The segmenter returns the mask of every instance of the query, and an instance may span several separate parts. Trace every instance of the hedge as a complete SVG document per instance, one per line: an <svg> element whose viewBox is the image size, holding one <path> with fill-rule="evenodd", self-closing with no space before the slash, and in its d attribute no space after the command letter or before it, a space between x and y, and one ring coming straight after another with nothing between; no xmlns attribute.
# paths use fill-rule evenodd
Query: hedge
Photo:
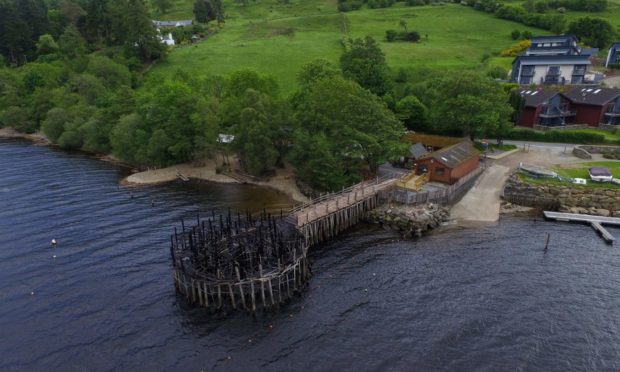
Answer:
<svg viewBox="0 0 620 372"><path fill-rule="evenodd" d="M519 140L525 140L545 142L567 143L586 144L600 144L605 143L605 136L601 134L583 132L579 132L563 130L552 130L543 132L526 129L512 129L505 137L506 139Z"/></svg>

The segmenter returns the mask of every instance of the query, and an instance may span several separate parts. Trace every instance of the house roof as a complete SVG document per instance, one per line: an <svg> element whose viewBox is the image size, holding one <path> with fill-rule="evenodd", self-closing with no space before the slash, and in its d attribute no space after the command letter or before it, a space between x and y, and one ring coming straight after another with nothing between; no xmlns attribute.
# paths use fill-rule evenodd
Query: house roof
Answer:
<svg viewBox="0 0 620 372"><path fill-rule="evenodd" d="M541 90L521 90L520 92L521 96L525 99L525 107L537 107L546 103L550 99L559 93L558 92Z"/></svg>
<svg viewBox="0 0 620 372"><path fill-rule="evenodd" d="M590 65L589 55L558 55L556 56L552 55L548 56L530 55L521 55L517 56L513 64L520 62L521 65L568 65L581 64Z"/></svg>
<svg viewBox="0 0 620 372"><path fill-rule="evenodd" d="M441 148L446 147L462 142L464 138L451 137L435 135L419 133L409 132L403 136L402 140L412 143L420 143L426 146L429 146Z"/></svg>
<svg viewBox="0 0 620 372"><path fill-rule="evenodd" d="M616 42L612 44L609 49L611 50L612 49L620 49L620 42Z"/></svg>
<svg viewBox="0 0 620 372"><path fill-rule="evenodd" d="M620 89L600 88L593 87L595 88L575 88L568 92L563 94L568 99L572 102L578 104L582 104L600 106L604 105L617 98L620 97Z"/></svg>
<svg viewBox="0 0 620 372"><path fill-rule="evenodd" d="M599 53L599 48L582 48L581 53L582 55L595 56Z"/></svg>
<svg viewBox="0 0 620 372"><path fill-rule="evenodd" d="M480 152L474 147L471 141L467 140L451 146L443 148L437 151L427 154L420 159L426 159L431 158L441 163L450 168L454 168L475 156L479 156Z"/></svg>
<svg viewBox="0 0 620 372"><path fill-rule="evenodd" d="M165 21L153 20L153 22L156 26L161 27L172 27L189 26L193 24L193 20L179 20Z"/></svg>
<svg viewBox="0 0 620 372"><path fill-rule="evenodd" d="M411 155L415 158L417 159L427 154L428 152L424 145L420 143L416 143L411 146L409 150Z"/></svg>
<svg viewBox="0 0 620 372"><path fill-rule="evenodd" d="M531 38L532 43L541 42L567 41L570 40L578 41L577 37L573 35L554 35L550 36L535 36Z"/></svg>

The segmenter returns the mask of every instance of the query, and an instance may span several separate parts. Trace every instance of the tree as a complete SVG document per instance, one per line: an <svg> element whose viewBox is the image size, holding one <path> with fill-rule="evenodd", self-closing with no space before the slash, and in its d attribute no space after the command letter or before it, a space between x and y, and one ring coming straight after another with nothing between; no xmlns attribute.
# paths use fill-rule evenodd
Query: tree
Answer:
<svg viewBox="0 0 620 372"><path fill-rule="evenodd" d="M108 0L103 17L104 27L109 29L107 40L111 44L124 46L125 56L129 58L139 58L141 62L146 63L165 56L165 45L162 44L158 37L157 31L150 18L150 14L147 6L143 0Z"/></svg>
<svg viewBox="0 0 620 372"><path fill-rule="evenodd" d="M37 55L41 56L53 54L57 53L59 49L58 45L50 34L44 34L39 37L39 41L37 43Z"/></svg>
<svg viewBox="0 0 620 372"><path fill-rule="evenodd" d="M359 180L364 172L374 172L378 165L401 155L405 151L400 139L405 129L381 99L354 82L345 80L339 76L320 80L299 95L295 113L300 124L295 136L296 140L291 159L303 181L320 190L327 190L341 187ZM319 182L327 174L334 176L334 183L325 181ZM333 166L333 170L324 168Z"/></svg>
<svg viewBox="0 0 620 372"><path fill-rule="evenodd" d="M363 87L378 95L382 95L390 90L392 83L385 57L376 41L372 37L368 36L364 39L357 39L352 41L350 47L342 55L340 59L341 68L345 77L355 81Z"/></svg>
<svg viewBox="0 0 620 372"><path fill-rule="evenodd" d="M45 134L52 142L56 142L60 137L64 131L64 126L67 121L70 120L69 113L65 110L61 108L53 108L47 113L46 118L43 122L42 129Z"/></svg>
<svg viewBox="0 0 620 372"><path fill-rule="evenodd" d="M132 113L121 117L110 133L110 140L113 154L123 160L131 163L144 164L147 162L146 149L149 138L148 132L140 115L136 113Z"/></svg>
<svg viewBox="0 0 620 372"><path fill-rule="evenodd" d="M102 56L90 55L87 70L92 74L102 80L104 84L107 88L115 89L122 85L131 86L131 74L126 66L115 62L109 58Z"/></svg>
<svg viewBox="0 0 620 372"><path fill-rule="evenodd" d="M535 11L538 13L545 13L549 8L546 0L539 0L534 3L534 5Z"/></svg>
<svg viewBox="0 0 620 372"><path fill-rule="evenodd" d="M80 21L87 15L86 11L78 4L71 0L63 0L60 6L60 12L65 20L72 24L77 26L79 21Z"/></svg>
<svg viewBox="0 0 620 372"><path fill-rule="evenodd" d="M82 37L78 29L73 25L69 25L62 34L59 39L59 48L62 54L71 59L73 59L84 54L85 52L85 41Z"/></svg>
<svg viewBox="0 0 620 372"><path fill-rule="evenodd" d="M160 14L165 14L172 6L173 5L171 0L152 0L152 2L153 6L157 9Z"/></svg>
<svg viewBox="0 0 620 372"><path fill-rule="evenodd" d="M222 4L221 0L197 0L194 2L193 11L194 15L197 21L201 23L207 23L211 21L216 20L220 23L224 21L224 13Z"/></svg>
<svg viewBox="0 0 620 372"><path fill-rule="evenodd" d="M410 130L421 131L426 129L426 107L421 103L417 97L411 95L405 97L396 103L396 114L398 118L404 122L406 127Z"/></svg>
<svg viewBox="0 0 620 372"><path fill-rule="evenodd" d="M438 78L428 87L425 97L425 104L429 111L429 121L436 131L447 133L456 133L473 137L482 137L492 135L504 125L509 122L512 109L508 103L508 93L503 90L501 86L482 74L470 71L463 71L456 73L450 73Z"/></svg>
<svg viewBox="0 0 620 372"><path fill-rule="evenodd" d="M603 19L586 17L582 17L577 19L569 24L567 32L576 36L584 43L593 47L600 48L604 48L608 46L614 38L615 34L614 30L610 23Z"/></svg>
<svg viewBox="0 0 620 372"><path fill-rule="evenodd" d="M233 145L237 151L246 169L251 173L259 175L270 171L284 155L292 141L292 136L294 124L291 118L293 115L287 111L288 106L283 102L279 102L265 94L249 88L239 102L241 109L238 122L234 126L235 139Z"/></svg>
<svg viewBox="0 0 620 372"><path fill-rule="evenodd" d="M47 18L47 7L43 0L2 0L0 3L0 53L5 56L10 63L21 64L31 60L36 49L36 43L41 35L49 32L49 24Z"/></svg>
<svg viewBox="0 0 620 372"><path fill-rule="evenodd" d="M322 59L317 59L303 65L297 76L298 83L303 87L310 87L318 81L322 79L327 79L340 76L340 72L333 64L326 60Z"/></svg>
<svg viewBox="0 0 620 372"><path fill-rule="evenodd" d="M194 3L193 10L194 16L197 22L204 23L210 22L209 21L209 10L207 4L205 0L196 0Z"/></svg>

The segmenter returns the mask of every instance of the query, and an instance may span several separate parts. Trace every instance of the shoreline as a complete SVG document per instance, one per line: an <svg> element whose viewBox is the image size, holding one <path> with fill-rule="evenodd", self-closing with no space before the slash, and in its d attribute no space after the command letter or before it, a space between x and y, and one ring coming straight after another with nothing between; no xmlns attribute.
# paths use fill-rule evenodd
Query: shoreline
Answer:
<svg viewBox="0 0 620 372"><path fill-rule="evenodd" d="M300 191L295 182L292 169L288 167L276 170L276 175L272 177L267 181L259 181L247 180L241 181L215 171L217 167L215 159L206 159L201 166L195 166L191 164L185 163L162 168L143 171L132 174L121 180L121 184L127 186L136 186L160 184L174 181L179 178L178 173L192 180L196 180L226 184L245 184L268 188L281 192L293 201L299 203L310 200Z"/></svg>
<svg viewBox="0 0 620 372"><path fill-rule="evenodd" d="M203 165L197 167L191 164L184 163L164 168L136 172L119 181L120 185L132 187L160 184L174 181L178 178L177 172L191 179L224 184L248 184L273 189L283 193L295 203L307 202L309 200L299 189L295 182L292 169L288 167L276 170L276 174L267 181L258 181L246 180L242 182L225 175L216 172L216 161L212 159L203 160ZM0 138L11 139L21 139L30 141L38 145L55 146L46 136L39 132L28 134L20 132L12 128L0 128ZM100 154L81 151L99 160L111 163L129 169L136 170L135 166L123 162L110 154Z"/></svg>
<svg viewBox="0 0 620 372"><path fill-rule="evenodd" d="M30 134L20 132L12 128L7 127L5 128L0 128L0 138L13 139L23 139L28 140L37 144L46 145L52 145L52 143L46 136L39 132L37 132Z"/></svg>

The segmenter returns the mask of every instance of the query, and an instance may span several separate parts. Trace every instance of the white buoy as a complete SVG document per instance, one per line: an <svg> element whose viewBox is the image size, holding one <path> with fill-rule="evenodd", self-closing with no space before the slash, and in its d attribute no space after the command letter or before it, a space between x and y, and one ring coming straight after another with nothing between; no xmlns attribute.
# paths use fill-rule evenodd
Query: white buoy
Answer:
<svg viewBox="0 0 620 372"><path fill-rule="evenodd" d="M57 244L57 243L56 239L52 239L51 241L51 245L55 247Z"/></svg>
<svg viewBox="0 0 620 372"><path fill-rule="evenodd" d="M33 290L30 294L32 297L34 295L34 291Z"/></svg>
<svg viewBox="0 0 620 372"><path fill-rule="evenodd" d="M57 256L55 255L53 255L54 260Z"/></svg>

